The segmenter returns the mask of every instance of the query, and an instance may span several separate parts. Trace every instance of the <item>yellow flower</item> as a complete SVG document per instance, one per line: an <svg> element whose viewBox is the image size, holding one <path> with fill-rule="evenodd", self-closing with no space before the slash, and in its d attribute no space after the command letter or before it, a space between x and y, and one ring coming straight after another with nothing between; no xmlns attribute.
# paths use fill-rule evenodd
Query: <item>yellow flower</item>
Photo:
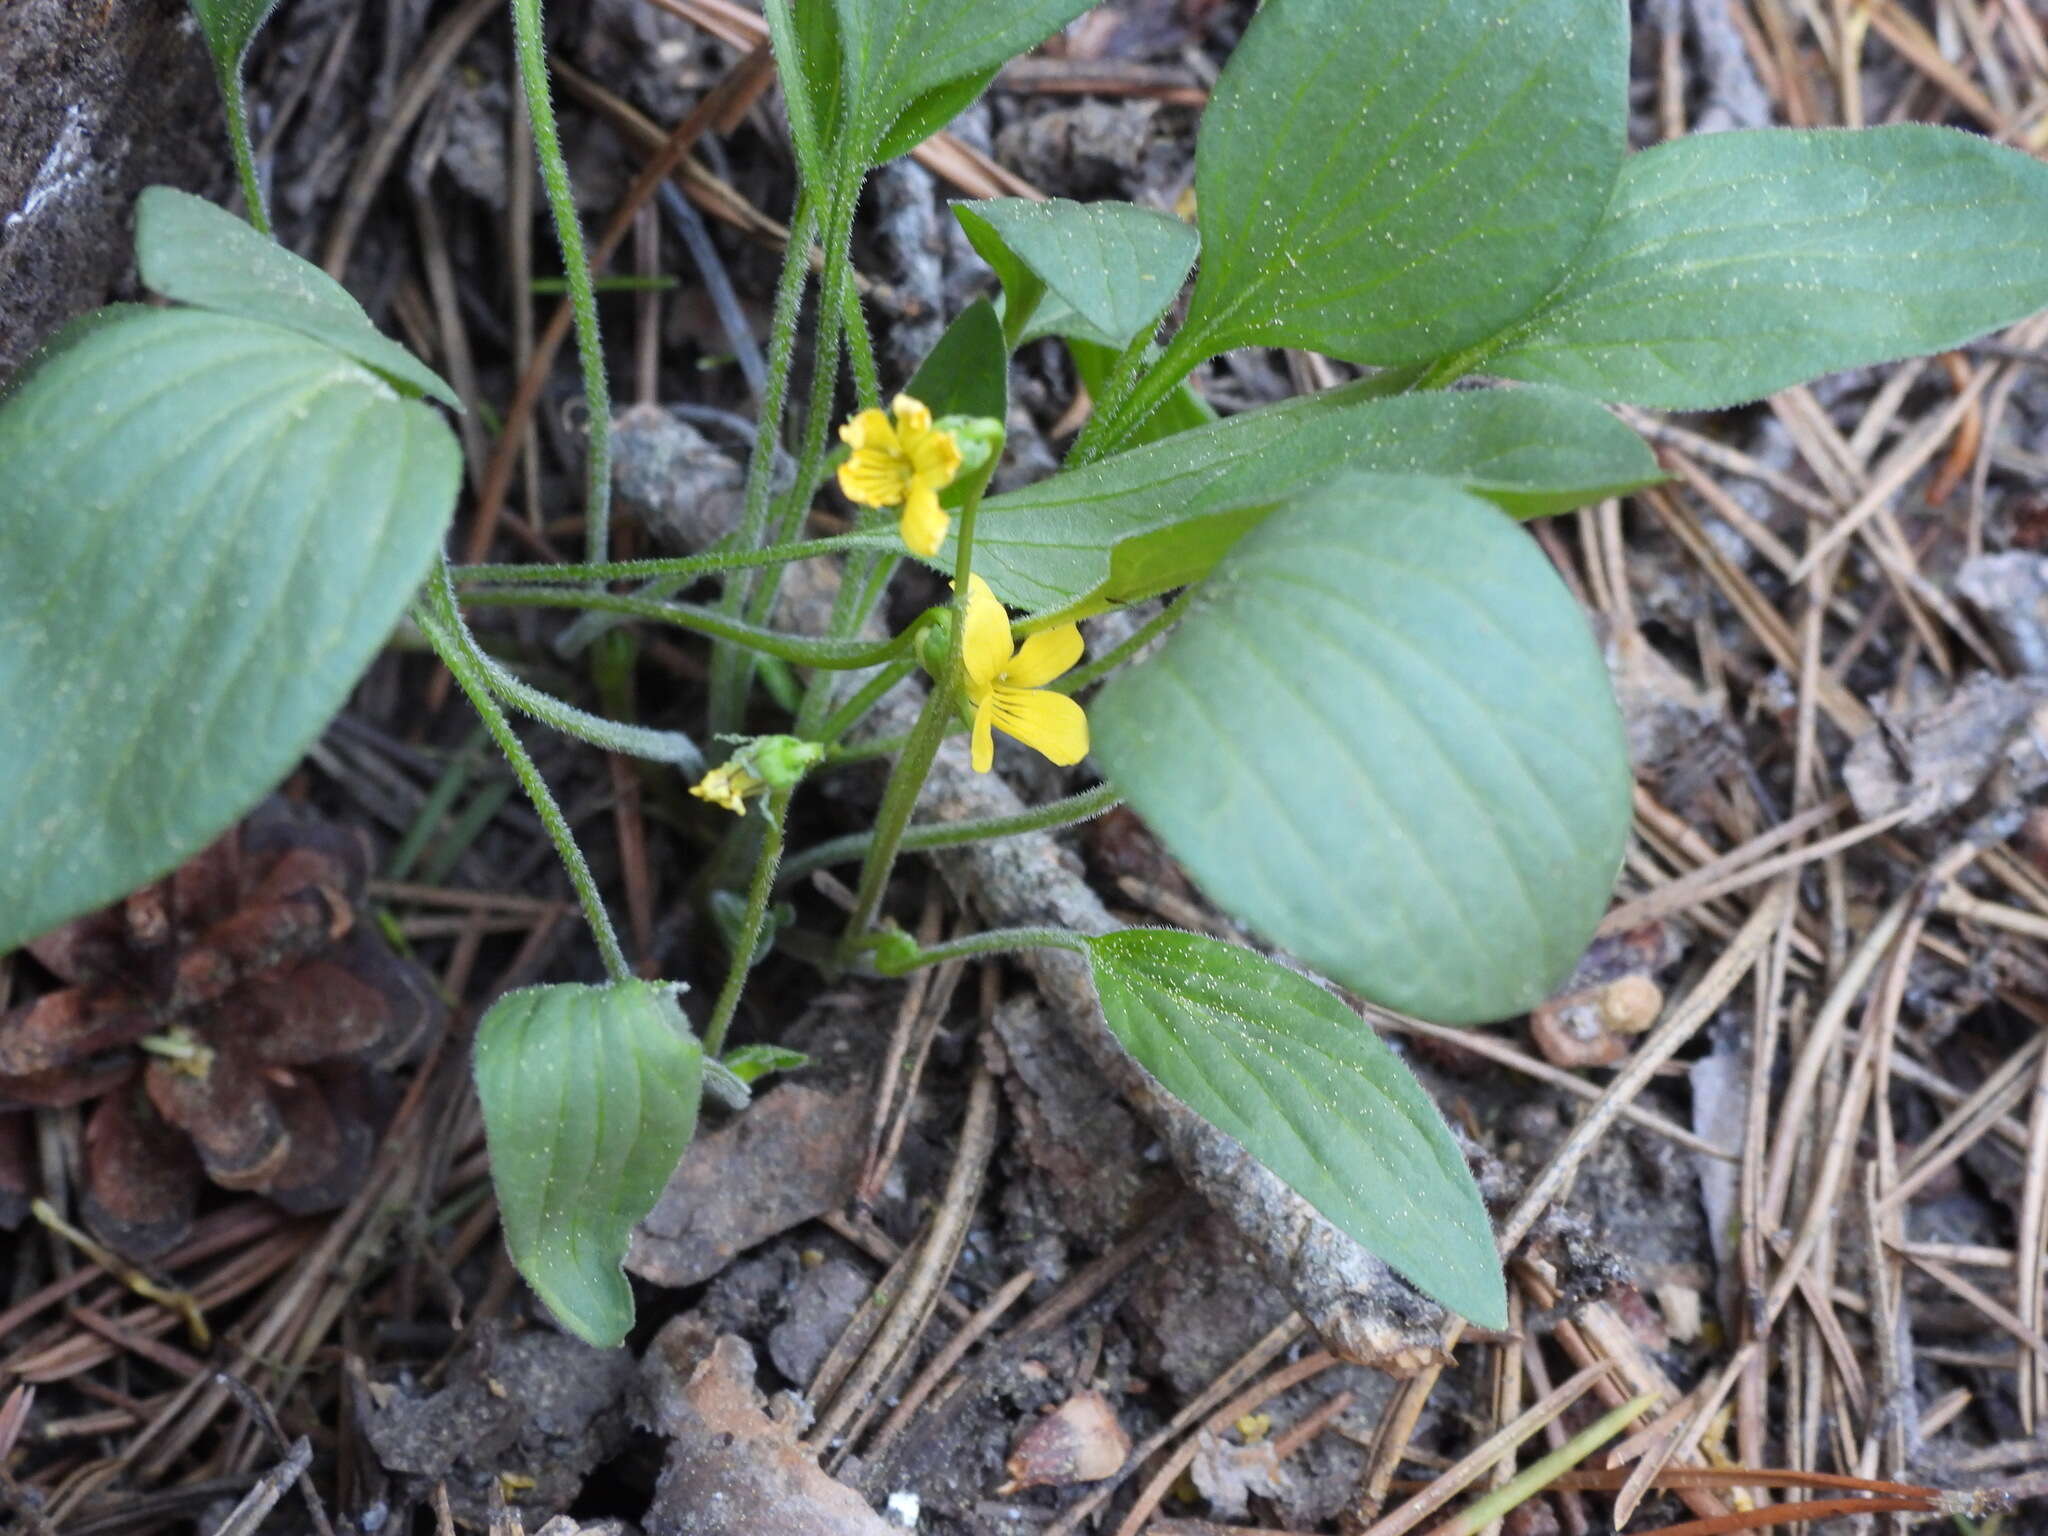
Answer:
<svg viewBox="0 0 2048 1536"><path fill-rule="evenodd" d="M840 439L853 451L836 472L840 489L852 502L869 507L903 506L900 533L911 552L929 558L937 554L951 521L940 505L937 493L951 483L962 466L961 448L951 432L934 428L930 408L909 396L897 395L888 414L876 409L863 410L839 429Z"/></svg>
<svg viewBox="0 0 2048 1536"><path fill-rule="evenodd" d="M722 807L736 814L745 814L745 797L759 793L767 787L767 782L736 762L730 761L712 769L689 791L692 796Z"/></svg>
<svg viewBox="0 0 2048 1536"><path fill-rule="evenodd" d="M1007 612L981 577L970 573L963 651L967 695L975 710L971 742L973 768L984 773L992 767L994 747L992 732L995 726L1064 767L1079 762L1089 751L1089 730L1085 712L1070 696L1045 691L1045 686L1072 668L1082 655L1083 641L1077 626L1071 623L1029 636L1020 647L1012 648Z"/></svg>

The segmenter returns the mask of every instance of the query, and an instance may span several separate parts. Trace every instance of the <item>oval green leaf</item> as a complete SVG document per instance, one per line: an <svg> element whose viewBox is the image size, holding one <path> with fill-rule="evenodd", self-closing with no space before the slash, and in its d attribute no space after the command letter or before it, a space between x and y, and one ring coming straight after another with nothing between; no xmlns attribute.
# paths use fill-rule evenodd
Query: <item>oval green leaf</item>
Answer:
<svg viewBox="0 0 2048 1536"><path fill-rule="evenodd" d="M289 251L236 216L202 198L169 187L153 186L142 191L136 211L136 250L139 273L145 285L168 298L216 312L269 322L321 341L386 377L408 393L429 395L459 410L462 402L449 385L404 347L382 335L348 291L321 269Z"/></svg>
<svg viewBox="0 0 2048 1536"><path fill-rule="evenodd" d="M1504 1282L1484 1203L1454 1136L1413 1074L1355 1013L1308 979L1245 949L1179 931L1128 929L1089 940L1091 963L1105 1018L1124 1046L1167 1090L1240 1144L1338 1228L1438 1302L1486 1328L1507 1326Z"/></svg>
<svg viewBox="0 0 2048 1536"><path fill-rule="evenodd" d="M460 452L440 415L324 345L278 327L194 310L105 311L72 333L0 408L0 480L9 498L0 539L0 951L158 876L213 840L286 774L333 714L394 627L440 544L459 484Z"/></svg>
<svg viewBox="0 0 2048 1536"><path fill-rule="evenodd" d="M1222 559L1159 654L1115 678L1090 709L1095 754L1111 778L1213 900L1319 970L1383 1006L1457 1025L1497 1019L1532 1007L1573 967L1604 909L1630 821L1630 777L1621 726L1601 658L1579 610L1534 542L1498 509L1440 480L1348 474L1271 515Z"/></svg>
<svg viewBox="0 0 2048 1536"><path fill-rule="evenodd" d="M1349 468L1450 478L1519 517L1548 515L1663 478L1643 441L1596 402L1564 391L1532 389L1435 392L1374 399L1369 382L1260 409L1187 431L985 502L977 522L975 565L1007 604L1036 612L1059 610L1082 600L1129 601L1199 577L1245 528L1278 503Z"/></svg>
<svg viewBox="0 0 2048 1536"><path fill-rule="evenodd" d="M1630 158L1605 219L1559 292L1482 367L1505 376L1559 383L1607 398L1672 409L1717 407L1753 399L1825 373L1947 349L2048 307L2048 164L1983 138L1938 126L1900 125L1863 130L1729 132L1681 139Z"/></svg>
<svg viewBox="0 0 2048 1536"><path fill-rule="evenodd" d="M633 981L603 985L555 985L514 991L493 1005L477 1029L473 1066L484 1116L493 1179L508 1251L537 1295L572 1333L601 1348L622 1343L635 1312L622 1265L632 1227L652 1208L687 1147L695 1127L702 1079L702 1054L675 1000L675 984Z"/></svg>
<svg viewBox="0 0 2048 1536"><path fill-rule="evenodd" d="M1446 4L1430 0L1268 0L1225 68L1204 116L1196 156L1202 263L1183 334L1168 351L1189 363L1239 345L1293 345L1384 366L1422 361L1478 341L1530 310L1564 273L1596 224L1625 152L1627 9L1619 0L1509 0L1503 4Z"/></svg>
<svg viewBox="0 0 2048 1536"><path fill-rule="evenodd" d="M1176 218L1115 200L1084 204L1066 200L997 199L953 206L955 214L977 250L1005 280L1005 325L1012 347L1048 335L1076 338L1119 351L1140 333L1152 330L1185 281L1200 246L1196 231ZM1028 271L1043 292L1034 302L1019 304L1005 269Z"/></svg>

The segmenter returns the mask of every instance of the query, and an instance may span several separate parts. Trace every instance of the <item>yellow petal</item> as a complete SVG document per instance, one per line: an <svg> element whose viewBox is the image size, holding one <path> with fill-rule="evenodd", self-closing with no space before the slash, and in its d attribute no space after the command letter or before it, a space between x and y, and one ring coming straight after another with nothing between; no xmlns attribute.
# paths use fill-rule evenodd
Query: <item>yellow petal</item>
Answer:
<svg viewBox="0 0 2048 1536"><path fill-rule="evenodd" d="M963 657L970 700L978 704L987 696L996 679L1011 659L1010 623L1006 611L987 584L978 574L970 573L968 605L963 640Z"/></svg>
<svg viewBox="0 0 2048 1536"><path fill-rule="evenodd" d="M1089 729L1084 709L1070 697L1040 689L1022 690L998 685L990 694L996 726L1062 767L1078 763L1089 751Z"/></svg>
<svg viewBox="0 0 2048 1536"><path fill-rule="evenodd" d="M971 763L976 772L988 772L992 768L994 747L992 729L995 706L993 694L983 697L976 710L971 735Z"/></svg>
<svg viewBox="0 0 2048 1536"><path fill-rule="evenodd" d="M892 400L891 409L898 431L906 435L921 435L930 431L932 422L931 410L925 404L905 394L899 394Z"/></svg>
<svg viewBox="0 0 2048 1536"><path fill-rule="evenodd" d="M1070 670L1082 656L1085 644L1076 624L1067 624L1026 637L1002 675L1003 683L1019 689L1040 688Z"/></svg>
<svg viewBox="0 0 2048 1536"><path fill-rule="evenodd" d="M733 770L727 765L722 765L711 770L696 784L689 789L691 795L738 814L744 814L745 807L739 794L735 792Z"/></svg>
<svg viewBox="0 0 2048 1536"><path fill-rule="evenodd" d="M857 449L838 469L837 478L841 492L857 504L873 507L894 506L904 501L911 482L906 463L897 455L872 448Z"/></svg>
<svg viewBox="0 0 2048 1536"><path fill-rule="evenodd" d="M935 489L942 489L953 481L962 463L962 453L955 438L950 432L934 430L914 438L905 433L905 449L914 473L919 479L929 481Z"/></svg>
<svg viewBox="0 0 2048 1536"><path fill-rule="evenodd" d="M866 448L892 450L899 446L896 433L887 415L880 410L871 408L858 413L839 429L840 440L856 451Z"/></svg>
<svg viewBox="0 0 2048 1536"><path fill-rule="evenodd" d="M909 488L899 529L905 544L912 552L926 558L935 557L943 544L951 519L940 506L936 491L914 479Z"/></svg>

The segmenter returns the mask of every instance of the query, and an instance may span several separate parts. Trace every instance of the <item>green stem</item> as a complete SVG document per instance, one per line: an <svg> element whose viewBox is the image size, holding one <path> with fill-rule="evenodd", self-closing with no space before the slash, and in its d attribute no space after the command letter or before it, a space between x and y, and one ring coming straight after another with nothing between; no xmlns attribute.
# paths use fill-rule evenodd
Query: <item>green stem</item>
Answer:
<svg viewBox="0 0 2048 1536"><path fill-rule="evenodd" d="M873 923L906 830L938 747L946 736L965 675L964 652L970 596L974 535L981 497L978 491L969 494L959 510L954 583L954 617L946 662L932 689L888 780L856 892L855 904L841 941L841 956L849 955Z"/></svg>
<svg viewBox="0 0 2048 1536"><path fill-rule="evenodd" d="M1445 1536L1473 1536L1545 1488L1549 1483L1585 1460L1652 1407L1657 1398L1647 1394L1635 1398L1604 1415L1554 1451L1522 1470L1507 1482L1471 1504L1436 1529Z"/></svg>
<svg viewBox="0 0 2048 1536"><path fill-rule="evenodd" d="M884 696L916 668L914 660L902 659L880 671L832 715L813 733L805 730L803 716L799 715L797 734L828 744L835 742L856 723Z"/></svg>
<svg viewBox="0 0 2048 1536"><path fill-rule="evenodd" d="M776 292L766 364L766 377L754 445L749 461L742 518L733 542L739 550L762 547L771 509L774 459L780 444L789 375L794 354L813 223L816 217L815 190L807 183L800 188L790 222L788 242ZM714 652L709 709L714 731L727 728L717 723L741 714L750 669L740 665L739 652ZM732 580L721 597L720 611L735 619L742 613L750 584Z"/></svg>
<svg viewBox="0 0 2048 1536"><path fill-rule="evenodd" d="M1124 640L1099 657L1072 670L1047 686L1054 691L1071 695L1090 685L1129 660L1177 621L1197 588L1189 586Z"/></svg>
<svg viewBox="0 0 2048 1536"><path fill-rule="evenodd" d="M847 353L854 377L857 407L861 409L878 408L880 403L879 375L871 338L857 288L849 282L845 291L842 326Z"/></svg>
<svg viewBox="0 0 2048 1536"><path fill-rule="evenodd" d="M219 81L222 93L231 151L236 165L250 224L260 233L270 236L273 232L256 166L253 143L250 132L241 66L239 62L231 69L221 71Z"/></svg>
<svg viewBox="0 0 2048 1536"><path fill-rule="evenodd" d="M1155 328L1142 331L1117 355L1104 379L1102 389L1093 404L1093 409L1071 451L1078 462L1087 462L1097 455L1095 444L1114 419L1136 380L1147 350L1151 344Z"/></svg>
<svg viewBox="0 0 2048 1536"><path fill-rule="evenodd" d="M761 528L742 528L740 543L748 546L787 539L810 504L827 448L827 433L838 382L846 289L851 286L850 239L862 174L842 159L835 164L820 232L823 262L817 318L814 330L812 394L803 429L796 476L787 495L765 514ZM752 659L740 652L722 651L713 658L710 701L713 732L736 730L741 720L752 675ZM772 612L779 585L779 572L772 570L763 578L750 578L730 583L726 606L758 625Z"/></svg>
<svg viewBox="0 0 2048 1536"><path fill-rule="evenodd" d="M703 755L693 741L683 733L653 729L593 714L529 684L473 643L476 660L495 694L519 711L567 735L614 753L672 765L691 777L703 772Z"/></svg>
<svg viewBox="0 0 2048 1536"><path fill-rule="evenodd" d="M756 549L724 549L693 556L577 565L537 563L513 564L483 564L455 567L451 574L458 585L549 583L587 583L618 580L652 580L689 579L718 572L791 562L849 551L870 550L884 534L854 533L778 544ZM650 591L637 594L646 597L669 595Z"/></svg>
<svg viewBox="0 0 2048 1536"><path fill-rule="evenodd" d="M786 816L792 790L787 788L772 790L765 804L767 827L747 895L747 903L733 941L730 966L704 1034L703 1047L706 1057L717 1060L752 966L775 883L784 845Z"/></svg>
<svg viewBox="0 0 2048 1536"><path fill-rule="evenodd" d="M634 978L591 871L557 801L498 703L453 601L444 573L429 585L426 599L414 607L415 622L470 701L517 776L547 832L568 875L598 947L607 975L616 983Z"/></svg>
<svg viewBox="0 0 2048 1536"><path fill-rule="evenodd" d="M1035 948L1061 948L1086 955L1089 951L1087 939L1071 930L1047 927L1017 927L990 931L917 950L914 954L891 957L879 951L873 956L876 970L886 976L900 976L912 970L973 956Z"/></svg>
<svg viewBox="0 0 2048 1536"><path fill-rule="evenodd" d="M1121 803L1121 794L1105 782L1083 792L1010 815L940 823L913 824L904 831L899 852L916 852L1060 828L1099 816ZM814 870L863 858L873 842L873 833L852 833L809 848L785 862L781 879L785 885Z"/></svg>
<svg viewBox="0 0 2048 1536"><path fill-rule="evenodd" d="M1162 354L1112 412L1105 414L1099 409L1071 450L1065 468L1072 469L1096 461L1116 451L1155 410L1159 408L1207 353L1203 338L1184 328L1172 338Z"/></svg>
<svg viewBox="0 0 2048 1536"><path fill-rule="evenodd" d="M885 640L869 642L795 636L727 617L721 610L698 604L663 602L638 596L580 588L519 587L471 591L466 600L474 607L565 607L665 623L704 634L800 666L853 671L889 662L903 654L915 642L912 629Z"/></svg>
<svg viewBox="0 0 2048 1536"><path fill-rule="evenodd" d="M610 407L591 272L551 97L539 0L511 0L515 42L533 140L568 279L588 420L586 492L586 557L590 564L603 564L607 557L611 480Z"/></svg>

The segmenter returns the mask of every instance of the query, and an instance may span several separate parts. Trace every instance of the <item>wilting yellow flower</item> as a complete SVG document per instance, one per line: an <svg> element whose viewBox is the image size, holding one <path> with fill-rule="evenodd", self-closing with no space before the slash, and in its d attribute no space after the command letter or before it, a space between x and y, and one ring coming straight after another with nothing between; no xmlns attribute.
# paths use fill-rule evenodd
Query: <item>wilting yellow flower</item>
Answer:
<svg viewBox="0 0 2048 1536"><path fill-rule="evenodd" d="M962 451L952 432L934 428L930 408L910 396L897 395L888 414L875 408L862 411L838 430L841 440L853 451L836 472L841 491L856 504L873 507L903 506L900 533L911 552L929 558L937 554L951 521L939 504L938 493L953 481L962 464Z"/></svg>
<svg viewBox="0 0 2048 1536"><path fill-rule="evenodd" d="M1077 625L1071 623L1031 635L1013 650L1007 613L981 576L971 574L962 653L968 698L974 709L971 749L974 770L985 772L993 766L993 730L997 727L1062 766L1078 763L1089 751L1089 728L1084 710L1070 697L1045 690L1045 686L1072 668L1085 648Z"/></svg>
<svg viewBox="0 0 2048 1536"><path fill-rule="evenodd" d="M736 814L745 814L745 797L759 793L767 787L767 782L734 760L711 769L689 792L692 796L722 807Z"/></svg>

